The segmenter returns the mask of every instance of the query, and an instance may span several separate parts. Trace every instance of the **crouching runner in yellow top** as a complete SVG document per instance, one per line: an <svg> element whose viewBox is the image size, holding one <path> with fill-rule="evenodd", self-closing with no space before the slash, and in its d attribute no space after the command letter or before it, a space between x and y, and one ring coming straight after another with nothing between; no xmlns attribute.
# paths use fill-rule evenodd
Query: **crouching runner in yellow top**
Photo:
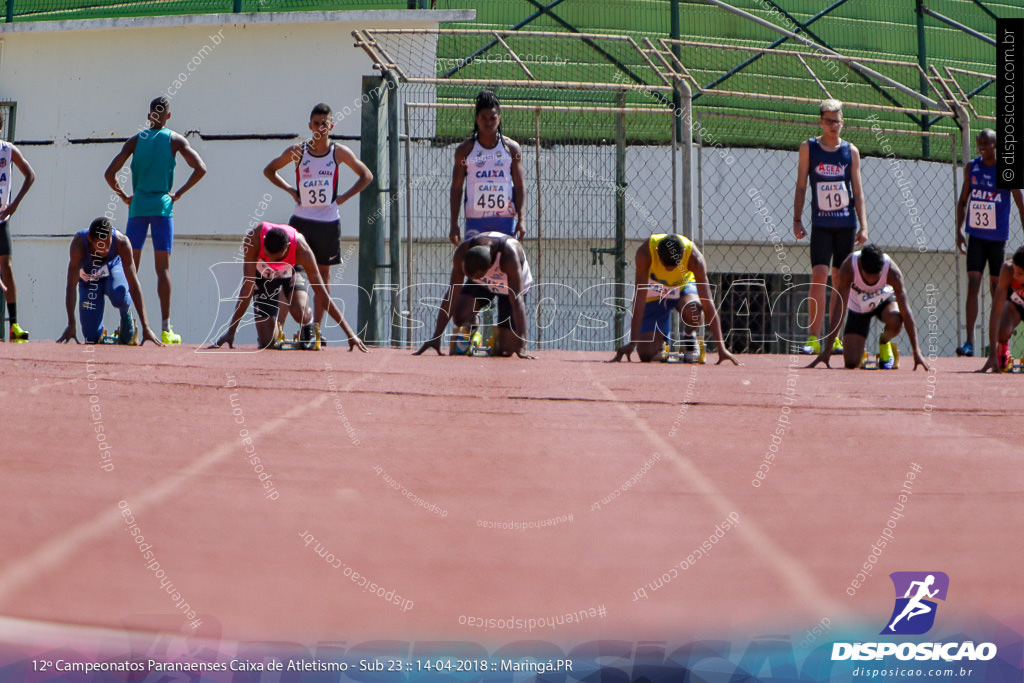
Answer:
<svg viewBox="0 0 1024 683"><path fill-rule="evenodd" d="M719 320L708 280L704 257L692 242L686 238L676 234L654 234L639 247L635 255L636 283L629 343L619 348L611 362L619 361L625 356L629 361L635 349L641 362L662 359L664 339L669 335L672 309L678 310L682 320L689 326L698 328L702 326L701 313L703 312L703 324L709 324L719 352L719 364L727 359L740 366L736 358L726 349Z"/></svg>

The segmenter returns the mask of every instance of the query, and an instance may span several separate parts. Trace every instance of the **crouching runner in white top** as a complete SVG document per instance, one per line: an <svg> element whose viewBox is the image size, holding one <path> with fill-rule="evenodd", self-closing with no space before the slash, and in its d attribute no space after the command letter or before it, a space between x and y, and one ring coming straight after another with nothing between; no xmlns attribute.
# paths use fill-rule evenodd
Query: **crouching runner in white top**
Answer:
<svg viewBox="0 0 1024 683"><path fill-rule="evenodd" d="M871 317L878 317L885 326L879 338L879 369L893 369L894 357L890 342L900 331L904 324L912 348L916 370L919 365L930 370L921 353L918 342L916 327L904 286L902 273L895 262L876 245L868 244L861 251L850 254L843 262L834 285L840 300L840 311L847 313L843 341L844 366L849 369L859 367L863 356ZM841 319L831 328L826 342L821 345L822 352L806 367L811 368L822 362L828 367L833 342L841 324Z"/></svg>
<svg viewBox="0 0 1024 683"><path fill-rule="evenodd" d="M449 288L439 312L433 336L413 355L419 355L432 347L441 355L440 341L450 319L457 327L468 325L474 328L479 325L478 311L496 296L498 310L495 341L491 355L508 357L514 354L522 358L533 358L526 353L527 321L524 298L533 281L523 247L516 239L498 232L486 232L459 244L454 254Z"/></svg>

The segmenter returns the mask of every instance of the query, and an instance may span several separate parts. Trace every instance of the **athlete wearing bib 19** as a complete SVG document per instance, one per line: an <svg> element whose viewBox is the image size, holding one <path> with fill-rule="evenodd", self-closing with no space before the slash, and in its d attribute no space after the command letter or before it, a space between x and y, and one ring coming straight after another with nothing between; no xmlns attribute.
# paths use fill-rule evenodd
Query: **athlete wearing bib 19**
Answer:
<svg viewBox="0 0 1024 683"><path fill-rule="evenodd" d="M810 333L802 351L809 354L821 351L819 341L825 318L825 287L830 271L834 282L840 266L856 245L867 242L867 223L860 171L860 156L857 147L839 136L843 125L842 104L836 100L825 100L820 107L821 136L804 141L799 150L798 178L794 198L794 235L798 240L808 235L801 218L807 191L811 193L811 225L810 238L812 274L809 305ZM833 288L830 309L838 314L838 296ZM842 344L836 339L834 352L842 353Z"/></svg>
<svg viewBox="0 0 1024 683"><path fill-rule="evenodd" d="M989 270L989 291L994 296L1009 234L1010 197L1012 196L1020 215L1021 226L1024 231L1024 201L1020 190L998 189L997 184L997 136L993 129L983 129L975 140L979 155L965 167L964 183L958 200L956 219L956 245L961 254L966 253L968 284L966 303L967 342L956 349L957 355L972 356L974 351L974 329L978 314L978 297L986 264ZM965 240L962 228L966 230L969 239Z"/></svg>
<svg viewBox="0 0 1024 683"><path fill-rule="evenodd" d="M465 208L465 240L487 232L499 232L522 240L525 233L521 211L525 200L524 181L519 144L502 134L500 104L496 96L491 91L481 91L476 98L473 136L461 143L456 151L450 197L451 218L449 238L457 247L463 239L459 229L459 212Z"/></svg>

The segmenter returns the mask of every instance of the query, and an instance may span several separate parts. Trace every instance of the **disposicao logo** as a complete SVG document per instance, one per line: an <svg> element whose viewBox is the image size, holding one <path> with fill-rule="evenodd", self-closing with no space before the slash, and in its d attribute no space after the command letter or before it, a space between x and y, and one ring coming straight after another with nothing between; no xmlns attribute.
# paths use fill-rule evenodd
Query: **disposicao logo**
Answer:
<svg viewBox="0 0 1024 683"><path fill-rule="evenodd" d="M946 601L949 584L949 576L942 572L895 572L890 575L896 594L894 609L885 628L879 633L883 635L920 635L928 632L933 626L938 605L936 599Z"/></svg>
<svg viewBox="0 0 1024 683"><path fill-rule="evenodd" d="M920 635L928 632L934 624L939 600L945 601L949 585L949 576L942 572L895 572L889 575L893 582L896 595L894 608L885 628L881 631L879 635ZM933 642L911 643L880 642L834 643L831 660L835 661L846 660L880 660L893 655L899 660L936 661L989 661L997 655L997 646L988 642L976 644L971 641L959 642Z"/></svg>

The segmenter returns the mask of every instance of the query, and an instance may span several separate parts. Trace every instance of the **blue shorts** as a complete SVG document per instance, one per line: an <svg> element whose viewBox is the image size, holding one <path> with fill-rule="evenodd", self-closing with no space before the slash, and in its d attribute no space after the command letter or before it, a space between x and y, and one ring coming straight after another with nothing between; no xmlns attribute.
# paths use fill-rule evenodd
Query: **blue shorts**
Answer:
<svg viewBox="0 0 1024 683"><path fill-rule="evenodd" d="M493 217L491 218L467 218L464 233L464 239L468 240L482 233L491 231L498 232L511 236L514 236L516 224L516 217Z"/></svg>
<svg viewBox="0 0 1024 683"><path fill-rule="evenodd" d="M78 307L80 326L86 343L98 343L102 335L105 299L109 297L111 303L122 315L128 312L133 304L123 267L120 263L109 270L111 275L91 282L79 280L78 287Z"/></svg>
<svg viewBox="0 0 1024 683"><path fill-rule="evenodd" d="M154 251L171 252L174 233L172 216L137 216L128 218L125 233L132 245L132 250L142 250L145 244L148 230L151 226Z"/></svg>
<svg viewBox="0 0 1024 683"><path fill-rule="evenodd" d="M671 335L671 312L676 309L679 304L680 298L665 298L654 301L647 301L644 308L641 329L641 333L657 331L667 338ZM682 295L697 294L697 289L695 283L689 283L682 288Z"/></svg>

